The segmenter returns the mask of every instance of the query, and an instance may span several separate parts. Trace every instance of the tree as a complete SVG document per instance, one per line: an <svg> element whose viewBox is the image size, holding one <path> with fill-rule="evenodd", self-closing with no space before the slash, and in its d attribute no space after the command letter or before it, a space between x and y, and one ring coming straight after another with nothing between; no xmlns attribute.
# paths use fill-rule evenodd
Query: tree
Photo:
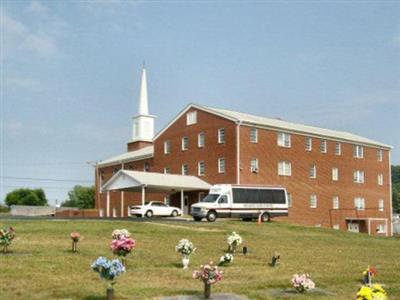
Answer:
<svg viewBox="0 0 400 300"><path fill-rule="evenodd" d="M94 186L88 187L77 185L68 193L68 198L64 203L63 201L62 206L67 207L77 207L83 209L93 208L94 207L95 199L95 190Z"/></svg>
<svg viewBox="0 0 400 300"><path fill-rule="evenodd" d="M42 206L47 205L48 201L47 200L44 192L43 189L39 189L19 188L21 189L17 189L10 192L6 195L5 203L9 206L14 205L23 205Z"/></svg>

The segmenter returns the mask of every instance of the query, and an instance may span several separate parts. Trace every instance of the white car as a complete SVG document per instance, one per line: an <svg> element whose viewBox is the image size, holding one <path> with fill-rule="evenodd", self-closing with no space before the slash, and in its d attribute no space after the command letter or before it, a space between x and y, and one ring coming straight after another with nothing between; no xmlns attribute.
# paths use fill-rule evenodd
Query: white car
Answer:
<svg viewBox="0 0 400 300"><path fill-rule="evenodd" d="M130 214L139 217L144 217L150 218L154 216L170 216L175 217L181 215L182 215L182 210L176 207L170 206L159 201L152 201L150 202L146 202L145 205L135 206L136 205L130 206Z"/></svg>

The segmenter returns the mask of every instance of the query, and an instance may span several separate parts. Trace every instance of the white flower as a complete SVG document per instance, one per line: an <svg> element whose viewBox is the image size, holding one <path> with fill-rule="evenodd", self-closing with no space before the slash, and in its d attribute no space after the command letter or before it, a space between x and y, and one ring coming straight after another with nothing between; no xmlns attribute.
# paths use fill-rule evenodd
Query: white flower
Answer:
<svg viewBox="0 0 400 300"><path fill-rule="evenodd" d="M191 242L187 239L182 239L177 243L179 244L175 247L177 252L181 253L183 255L189 255L195 251L196 249L193 244L193 243Z"/></svg>
<svg viewBox="0 0 400 300"><path fill-rule="evenodd" d="M228 237L227 241L229 245L234 245L238 246L238 245L242 244L242 239L240 235L235 232L232 232Z"/></svg>

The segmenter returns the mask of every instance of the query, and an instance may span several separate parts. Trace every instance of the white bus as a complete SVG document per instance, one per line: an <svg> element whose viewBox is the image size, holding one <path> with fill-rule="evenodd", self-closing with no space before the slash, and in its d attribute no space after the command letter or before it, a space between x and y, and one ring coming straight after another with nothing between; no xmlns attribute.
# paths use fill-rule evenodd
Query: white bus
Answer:
<svg viewBox="0 0 400 300"><path fill-rule="evenodd" d="M287 192L285 188L281 187L236 185L224 184L219 184L211 187L209 194L199 202L191 206L191 215L195 221L200 221L205 217L209 222L213 222L218 218L238 217L244 220L250 220L261 217L261 222L269 222L272 217L279 216L288 216L288 207Z"/></svg>

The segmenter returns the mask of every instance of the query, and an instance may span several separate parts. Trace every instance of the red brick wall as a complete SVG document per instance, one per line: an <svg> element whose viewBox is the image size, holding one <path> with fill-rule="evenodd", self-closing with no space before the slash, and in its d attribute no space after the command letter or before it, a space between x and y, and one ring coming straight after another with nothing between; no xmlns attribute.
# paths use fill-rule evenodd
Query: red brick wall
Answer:
<svg viewBox="0 0 400 300"><path fill-rule="evenodd" d="M293 222L310 225L320 224L327 227L331 227L335 224L339 224L342 229L346 228L345 217L359 217L390 218L390 187L388 151L384 150L384 157L382 162L377 161L377 149L364 146L364 159L353 158L353 144L342 142L342 152L340 156L335 155L335 141L327 141L328 149L327 153L320 153L320 138L313 138L312 151L305 151L306 137L301 135L291 134L291 148L285 148L277 146L277 131L258 129L258 143L254 144L250 143L250 127L240 126L240 180L242 184L268 184L285 186L292 195L293 205L289 210L289 220ZM292 174L290 177L278 175L278 161L291 161ZM354 197L365 197L366 211L354 211ZM357 170L363 170L365 174L365 184L358 184L353 182L353 173ZM259 174L250 172L250 161L253 157L259 159ZM317 164L317 179L309 179L309 170L312 164ZM317 194L318 208L310 208L310 194ZM339 168L339 181L332 181L332 167ZM339 196L339 210L333 210L333 199L335 195ZM384 173L384 186L379 186L377 182L378 173ZM384 212L378 211L378 199L384 199Z"/></svg>
<svg viewBox="0 0 400 300"><path fill-rule="evenodd" d="M152 142L140 141L136 141L134 142L129 142L127 145L127 151L129 152L138 150L148 146L151 146L152 144Z"/></svg>

